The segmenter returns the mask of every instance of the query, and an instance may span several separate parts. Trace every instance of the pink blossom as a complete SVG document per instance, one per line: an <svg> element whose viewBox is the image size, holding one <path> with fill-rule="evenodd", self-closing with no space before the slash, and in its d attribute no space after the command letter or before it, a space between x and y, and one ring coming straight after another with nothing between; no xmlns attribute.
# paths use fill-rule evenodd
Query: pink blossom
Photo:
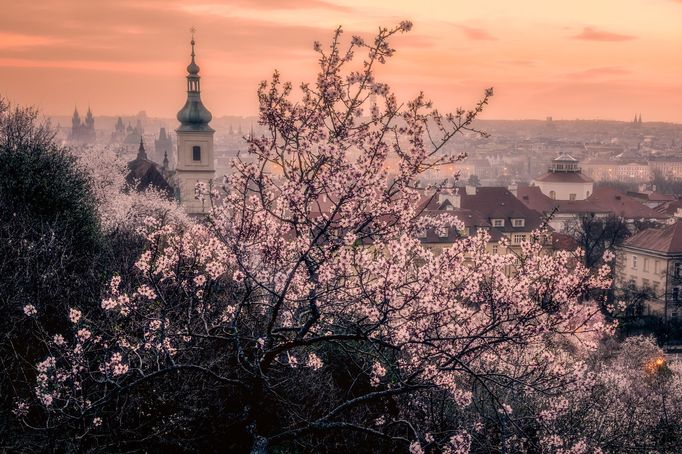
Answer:
<svg viewBox="0 0 682 454"><path fill-rule="evenodd" d="M81 318L81 311L77 309L73 308L70 308L69 313L69 317L70 321L74 324L78 323Z"/></svg>

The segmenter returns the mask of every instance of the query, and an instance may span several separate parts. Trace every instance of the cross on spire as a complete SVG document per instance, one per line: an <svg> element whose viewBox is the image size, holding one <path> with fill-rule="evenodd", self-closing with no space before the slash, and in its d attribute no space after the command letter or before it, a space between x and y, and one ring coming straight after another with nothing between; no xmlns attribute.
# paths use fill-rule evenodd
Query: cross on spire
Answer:
<svg viewBox="0 0 682 454"><path fill-rule="evenodd" d="M194 58L195 57L195 53L194 49L195 43L194 35L195 35L196 30L195 26L190 28L191 36L192 54L190 55Z"/></svg>

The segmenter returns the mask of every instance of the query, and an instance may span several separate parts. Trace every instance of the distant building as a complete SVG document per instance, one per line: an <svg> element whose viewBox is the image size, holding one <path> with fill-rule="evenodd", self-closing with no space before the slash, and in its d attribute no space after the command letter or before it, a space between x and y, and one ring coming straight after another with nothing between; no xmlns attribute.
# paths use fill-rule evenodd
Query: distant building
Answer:
<svg viewBox="0 0 682 454"><path fill-rule="evenodd" d="M682 158L677 157L673 158L653 159L649 161L649 166L651 170L652 174L658 174L668 179L682 179Z"/></svg>
<svg viewBox="0 0 682 454"><path fill-rule="evenodd" d="M167 160L167 154L173 150L173 141L171 135L167 133L165 127L161 127L160 129L158 138L155 141L155 156L158 157L165 156Z"/></svg>
<svg viewBox="0 0 682 454"><path fill-rule="evenodd" d="M562 154L553 160L548 172L538 177L533 180L533 185L538 187L543 194L554 200L583 200L590 196L593 192L593 180L582 174L578 160L567 154Z"/></svg>
<svg viewBox="0 0 682 454"><path fill-rule="evenodd" d="M144 191L150 188L154 188L164 193L171 199L174 195L174 191L172 187L165 178L165 169L149 159L145 149L143 140L141 138L138 151L136 158L128 163L128 173L125 180L138 191Z"/></svg>
<svg viewBox="0 0 682 454"><path fill-rule="evenodd" d="M112 143L122 143L126 136L126 130L121 117L119 117L115 125L115 129L112 133L111 140Z"/></svg>
<svg viewBox="0 0 682 454"><path fill-rule="evenodd" d="M77 108L75 108L72 118L72 125L71 132L69 136L69 141L73 144L93 144L96 140L96 132L94 126L95 122L91 111L89 107L84 121L82 121L78 112Z"/></svg>
<svg viewBox="0 0 682 454"><path fill-rule="evenodd" d="M214 131L209 125L212 115L201 102L199 67L195 61L195 43L192 36L191 47L192 45L191 62L187 68L187 100L183 108L176 114L180 125L176 130L177 134L177 162L175 172L175 179L178 189L179 200L189 214L199 214L205 211L204 204L195 198L195 188L198 182L207 183L214 178L215 172L213 141Z"/></svg>
<svg viewBox="0 0 682 454"><path fill-rule="evenodd" d="M595 181L613 181L629 183L643 183L651 181L652 175L651 167L648 162L627 161L613 160L591 160L583 163L582 168L583 173Z"/></svg>

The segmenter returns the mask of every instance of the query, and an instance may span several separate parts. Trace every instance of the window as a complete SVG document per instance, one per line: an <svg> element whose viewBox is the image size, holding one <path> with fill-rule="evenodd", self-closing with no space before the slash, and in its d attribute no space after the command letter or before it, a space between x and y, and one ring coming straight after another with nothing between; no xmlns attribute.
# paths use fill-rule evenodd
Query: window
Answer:
<svg viewBox="0 0 682 454"><path fill-rule="evenodd" d="M675 262L674 267L674 277L680 277L681 265L679 262Z"/></svg>
<svg viewBox="0 0 682 454"><path fill-rule="evenodd" d="M659 273L659 261L657 260L655 260L654 265L654 273L657 274Z"/></svg>
<svg viewBox="0 0 682 454"><path fill-rule="evenodd" d="M512 222L513 227L524 227L525 225L525 219L513 219Z"/></svg>
<svg viewBox="0 0 682 454"><path fill-rule="evenodd" d="M437 229L437 233L440 238L447 238L449 233L449 229L447 228L443 228L445 229Z"/></svg>
<svg viewBox="0 0 682 454"><path fill-rule="evenodd" d="M569 195L569 200L576 200L576 194L572 193L570 194Z"/></svg>
<svg viewBox="0 0 682 454"><path fill-rule="evenodd" d="M556 199L556 192L552 190L553 191L550 191L549 195L551 199Z"/></svg>
<svg viewBox="0 0 682 454"><path fill-rule="evenodd" d="M643 261L643 270L644 272L648 272L649 271L649 267L648 262L649 262L648 258L644 258Z"/></svg>
<svg viewBox="0 0 682 454"><path fill-rule="evenodd" d="M504 219L493 219L493 226L496 227L503 227L504 225Z"/></svg>
<svg viewBox="0 0 682 454"><path fill-rule="evenodd" d="M201 147L199 146L193 146L192 151L193 162L194 161L201 161Z"/></svg>
<svg viewBox="0 0 682 454"><path fill-rule="evenodd" d="M632 257L632 267L633 269L637 269L638 256L634 255Z"/></svg>
<svg viewBox="0 0 682 454"><path fill-rule="evenodd" d="M586 197L589 197L590 195L590 191L586 191Z"/></svg>
<svg viewBox="0 0 682 454"><path fill-rule="evenodd" d="M678 301L679 297L679 287L673 287L672 290L672 300L674 301Z"/></svg>
<svg viewBox="0 0 682 454"><path fill-rule="evenodd" d="M660 283L656 281L653 281L653 285L652 288L654 295L654 297L658 297L658 295L659 287Z"/></svg>
<svg viewBox="0 0 682 454"><path fill-rule="evenodd" d="M642 279L642 287L645 288L649 288L650 286L649 280L647 279Z"/></svg>
<svg viewBox="0 0 682 454"><path fill-rule="evenodd" d="M512 240L513 244L519 244L524 241L525 241L525 234L514 234Z"/></svg>
<svg viewBox="0 0 682 454"><path fill-rule="evenodd" d="M496 244L494 245L492 245L492 253L494 254L498 254L498 245Z"/></svg>
<svg viewBox="0 0 682 454"><path fill-rule="evenodd" d="M420 229L417 233L417 237L422 239L427 237L427 230L425 229Z"/></svg>

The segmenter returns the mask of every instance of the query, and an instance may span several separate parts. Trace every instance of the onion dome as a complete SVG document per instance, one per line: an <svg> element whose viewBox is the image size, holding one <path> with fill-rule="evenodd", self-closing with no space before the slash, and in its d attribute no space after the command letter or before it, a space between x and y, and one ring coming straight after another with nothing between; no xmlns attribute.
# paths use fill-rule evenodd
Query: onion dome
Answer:
<svg viewBox="0 0 682 454"><path fill-rule="evenodd" d="M195 52L194 48L195 44L194 38L192 38L191 45L192 45L191 62L187 68L188 73L187 78L187 100L184 106L178 113L177 118L181 125L177 131L214 131L208 124L212 119L212 114L203 104L200 97L200 84L199 67L195 61Z"/></svg>

